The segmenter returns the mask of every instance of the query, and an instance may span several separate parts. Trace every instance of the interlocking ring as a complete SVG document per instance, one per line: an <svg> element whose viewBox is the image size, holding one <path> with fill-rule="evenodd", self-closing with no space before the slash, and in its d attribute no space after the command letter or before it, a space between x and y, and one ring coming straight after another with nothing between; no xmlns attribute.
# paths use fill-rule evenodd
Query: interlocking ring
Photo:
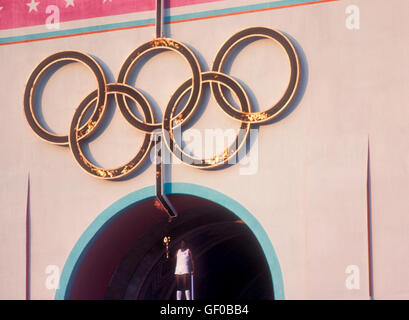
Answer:
<svg viewBox="0 0 409 320"><path fill-rule="evenodd" d="M259 123L266 122L276 117L286 109L293 99L298 88L300 76L300 68L299 59L296 51L290 40L281 33L272 29L264 27L251 27L243 30L235 34L227 40L218 52L214 61L212 70L218 72L223 72L224 64L230 52L239 44L247 39L263 37L277 41L283 47L287 54L290 64L290 69L291 73L289 82L285 92L278 102L265 111L251 113L237 110L227 101L221 89L220 84L212 83L213 94L218 101L222 100L226 103L220 105L225 112L231 117L240 121L252 123Z"/></svg>
<svg viewBox="0 0 409 320"><path fill-rule="evenodd" d="M107 84L103 70L97 62L88 55L75 51L64 51L51 55L40 63L29 77L24 94L24 112L29 125L39 137L53 144L69 145L75 159L85 171L95 177L111 180L122 178L133 172L143 163L153 144L151 137L154 131L161 129L166 145L172 153L184 163L202 169L212 168L226 164L234 157L245 143L253 123L264 123L278 116L292 101L297 91L300 77L300 66L297 53L291 42L280 32L264 27L252 27L240 31L227 40L218 52L211 72L202 72L197 58L184 44L172 39L160 38L144 43L132 52L121 68L117 83ZM223 72L224 64L231 50L244 40L253 37L265 37L278 42L285 50L289 58L291 70L290 81L284 94L278 102L265 111L253 113L247 93L237 81ZM48 69L64 61L75 61L86 65L93 73L97 80L97 89L88 95L74 112L68 135L56 135L43 127L36 116L35 93L38 84ZM187 154L175 140L174 129L182 125L192 116L200 102L203 83L209 83L218 105L231 117L241 121L240 132L233 143L220 154L208 159L198 159ZM192 72L192 77L181 85L171 97L165 110L162 123L155 122L151 105L142 93L127 83L131 71L144 55L157 50L170 50L183 56L188 63ZM113 169L101 168L90 162L82 150L81 144L97 130L106 113L108 95L114 95L120 110L128 123L145 134L143 143L136 155L124 165ZM238 98L241 110L235 109L224 96L222 86L231 90ZM144 122L134 115L126 99L131 99L143 110ZM189 98L179 113L175 114L181 101L189 93ZM88 120L81 126L88 111L96 102L96 106Z"/></svg>
<svg viewBox="0 0 409 320"><path fill-rule="evenodd" d="M250 131L250 124L242 122L239 130L244 130L245 134L240 134L240 131L235 140L222 154L214 156L209 159L199 159L191 156L182 150L181 146L178 145L174 137L173 129L177 126L182 124L176 120L176 126L173 125L174 119L173 115L184 95L192 89L192 78L182 84L175 92L171 98L165 111L163 125L165 142L168 147L178 159L185 163L195 167L206 169L220 166L228 163L231 158L234 157L244 144ZM202 83L215 83L223 85L233 91L239 100L241 108L244 112L250 112L251 108L248 96L242 86L234 79L224 74L216 72L206 72L202 74ZM226 102L220 98L216 98L218 103L223 106Z"/></svg>
<svg viewBox="0 0 409 320"><path fill-rule="evenodd" d="M149 152L152 144L152 141L149 134L145 134L145 138L141 147L137 154L128 162L126 164L114 169L106 169L98 167L89 161L82 151L79 136L79 126L82 119L91 105L97 100L98 96L97 91L94 91L85 98L75 112L70 126L69 143L70 147L75 158L81 167L88 173L96 177L110 180L119 179L130 174L141 165L143 161ZM153 123L154 117L148 102L142 94L134 88L123 84L107 84L107 94L114 94L128 97L135 101L142 109L147 123Z"/></svg>
<svg viewBox="0 0 409 320"><path fill-rule="evenodd" d="M90 69L96 77L98 86L97 93L97 105L88 122L83 125L79 130L79 135L78 139L84 138L91 134L98 126L105 110L106 98L106 92L105 88L106 84L106 79L103 71L99 64L90 56L80 52L74 51L61 51L63 52L58 52L46 58L37 66L31 75L26 85L24 96L24 110L26 118L30 126L37 135L44 140L53 144L62 145L68 145L68 135L57 135L44 128L40 123L35 112L36 107L34 101L36 90L40 80L48 69L65 61L78 62L82 63Z"/></svg>
<svg viewBox="0 0 409 320"><path fill-rule="evenodd" d="M201 97L202 88L201 79L201 67L195 55L183 44L175 40L167 38L160 38L144 43L132 52L130 56L127 58L120 71L117 82L125 84L128 80L130 73L133 68L141 58L151 52L155 51L170 50L179 54L187 61L192 71L193 85L189 99L180 113L173 119L179 121L183 119L183 122L189 119L197 106ZM127 120L137 128L145 132L151 132L162 128L162 123L147 124L139 120L132 112L125 98L121 95L117 95L117 102L120 109Z"/></svg>

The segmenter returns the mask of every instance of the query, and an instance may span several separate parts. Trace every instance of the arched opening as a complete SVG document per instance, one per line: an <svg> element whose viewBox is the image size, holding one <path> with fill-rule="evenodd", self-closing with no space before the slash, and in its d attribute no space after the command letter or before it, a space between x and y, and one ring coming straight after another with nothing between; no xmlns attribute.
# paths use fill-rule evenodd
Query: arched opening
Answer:
<svg viewBox="0 0 409 320"><path fill-rule="evenodd" d="M146 188L131 194L115 203L100 215L83 234L68 258L61 277L59 290L56 295L56 299L110 299L173 300L175 296L174 261L171 256L176 252L181 239L186 240L194 256L195 264L195 299L246 299L251 300L282 299L283 295L281 273L276 256L265 232L251 214L236 202L213 190L191 184L173 184L167 186L169 198L179 213L179 217L170 224L167 220L167 216L153 205L154 187ZM171 236L171 241L169 246L171 258L166 260L163 236Z"/></svg>

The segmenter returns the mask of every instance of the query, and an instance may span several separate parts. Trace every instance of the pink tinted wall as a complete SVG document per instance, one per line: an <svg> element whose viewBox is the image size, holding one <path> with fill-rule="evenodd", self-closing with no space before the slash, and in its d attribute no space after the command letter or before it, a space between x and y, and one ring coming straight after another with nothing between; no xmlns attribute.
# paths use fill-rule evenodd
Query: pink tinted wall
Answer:
<svg viewBox="0 0 409 320"><path fill-rule="evenodd" d="M282 120L261 127L251 154L258 154L257 169L251 176L241 174L242 164L215 171L203 171L180 165L172 166L172 181L197 183L221 192L240 202L262 225L275 249L283 275L285 297L289 299L369 299L369 271L367 211L367 165L369 140L373 247L373 290L375 298L409 298L409 258L408 219L409 159L407 93L409 89L409 58L407 1L358 0L332 2L173 24L169 26L171 36L188 45L200 57L204 70L210 67L217 51L228 37L247 26L262 25L277 29L291 36L303 58L304 91L296 107ZM22 110L22 98L27 77L42 59L57 51L71 49L89 53L103 62L111 81L115 79L123 62L136 46L153 38L152 27L5 46L0 47L0 68L5 76L0 78L3 115L7 119L0 128L2 151L1 163L3 188L0 193L1 214L0 279L0 298L25 299L25 220L28 172L31 178L32 248L32 299L53 299L55 290L46 288L46 266L55 265L61 269L79 237L96 217L119 198L154 183L155 169L151 164L134 179L113 183L94 179L81 170L67 149L47 144L36 137L27 125ZM260 108L264 109L271 101L272 95L280 97L280 82L288 76L280 47L267 40L259 40L244 48L233 61L229 73L251 89ZM70 64L55 73L45 87L42 108L47 123L59 133L67 132L73 110L88 93L95 89L95 81L87 69L77 64ZM165 104L174 90L190 76L186 62L175 54L162 53L145 64L135 84L161 105ZM90 146L93 156L108 167L121 163L135 153L143 136L131 128L116 110L108 127ZM196 129L217 128L238 128L239 124L225 115L213 100L209 98L209 104L195 125ZM346 8L353 3L360 9L360 30L351 30L346 27ZM359 286L351 289L346 284L348 266L356 266L359 271ZM179 7L185 13L195 12L195 6ZM209 10L223 2L202 3ZM222 6L237 6L237 1L225 1ZM113 16L106 19L107 24L115 20Z"/></svg>

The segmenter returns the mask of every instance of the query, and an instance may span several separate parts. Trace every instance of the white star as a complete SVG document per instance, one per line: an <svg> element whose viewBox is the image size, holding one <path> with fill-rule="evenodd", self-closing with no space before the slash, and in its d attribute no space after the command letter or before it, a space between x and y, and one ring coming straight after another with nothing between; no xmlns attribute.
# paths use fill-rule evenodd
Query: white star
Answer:
<svg viewBox="0 0 409 320"><path fill-rule="evenodd" d="M70 6L75 7L74 0L65 0L66 4L65 8L66 6L66 8Z"/></svg>
<svg viewBox="0 0 409 320"><path fill-rule="evenodd" d="M39 2L35 2L35 0L31 0L31 2L30 3L26 3L27 6L29 6L29 13L34 10L34 11L38 12L37 6L41 3Z"/></svg>
<svg viewBox="0 0 409 320"><path fill-rule="evenodd" d="M4 7L0 7L0 12L3 8Z"/></svg>
<svg viewBox="0 0 409 320"><path fill-rule="evenodd" d="M106 1L112 2L112 0L103 0L103 3L108 2Z"/></svg>

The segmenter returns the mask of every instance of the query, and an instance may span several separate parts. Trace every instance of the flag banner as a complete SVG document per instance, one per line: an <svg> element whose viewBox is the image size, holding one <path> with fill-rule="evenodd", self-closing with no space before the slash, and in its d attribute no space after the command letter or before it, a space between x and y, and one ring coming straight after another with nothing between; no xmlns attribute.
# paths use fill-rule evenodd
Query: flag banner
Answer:
<svg viewBox="0 0 409 320"><path fill-rule="evenodd" d="M141 1L129 0L39 0L21 0L17 1L13 0L0 1L0 30L40 25L44 24L54 7L58 7L60 11L60 22L64 22L76 20L117 15L138 12L152 11L155 10L155 0L145 0ZM178 7L208 2L223 1L221 0L172 0L166 1L165 8Z"/></svg>
<svg viewBox="0 0 409 320"><path fill-rule="evenodd" d="M23 0L16 1L10 0L0 0L0 45L12 44L80 35L151 26L155 26L155 0L144 0L140 1L130 0ZM276 0L272 1L262 0L257 1L235 0L170 0L165 2L164 23L172 23L190 21L270 10L338 1L340 0Z"/></svg>

